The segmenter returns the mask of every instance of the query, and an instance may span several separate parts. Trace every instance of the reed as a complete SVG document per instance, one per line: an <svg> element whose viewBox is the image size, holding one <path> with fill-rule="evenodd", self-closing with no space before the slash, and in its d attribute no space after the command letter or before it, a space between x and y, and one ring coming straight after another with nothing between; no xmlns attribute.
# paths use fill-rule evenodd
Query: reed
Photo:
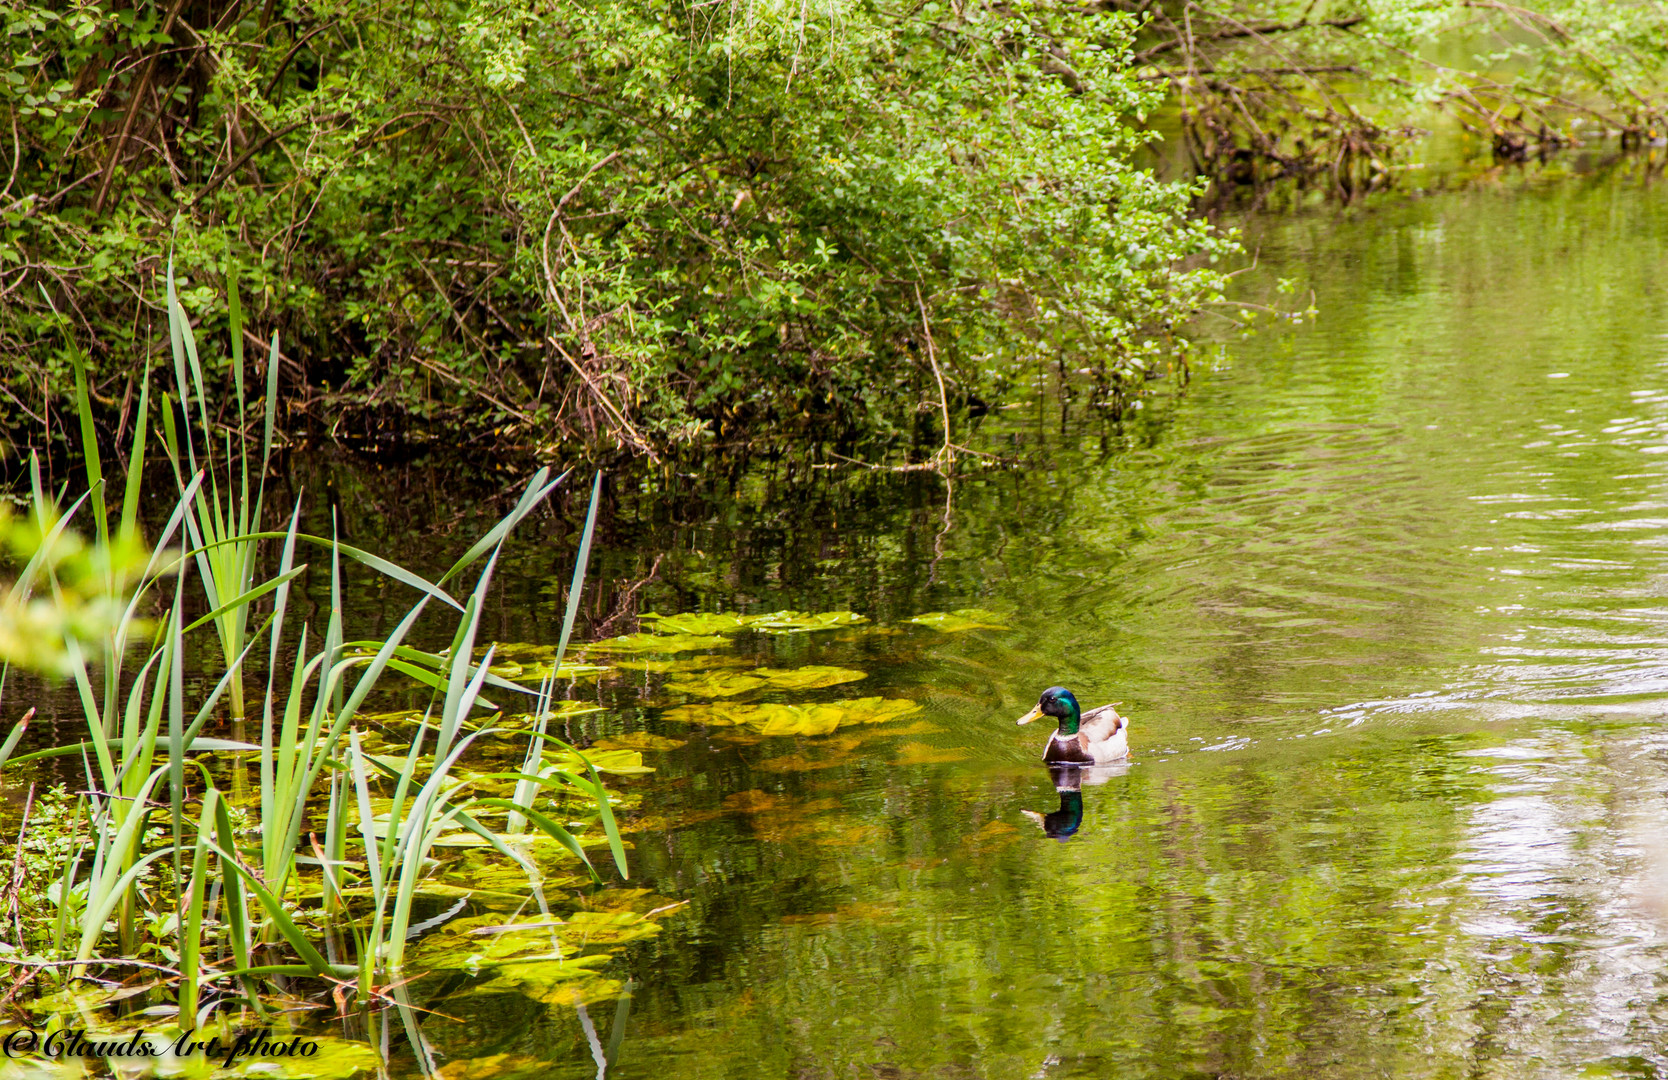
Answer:
<svg viewBox="0 0 1668 1080"><path fill-rule="evenodd" d="M142 417L122 463L127 478L120 510L112 517L82 366L76 364L87 490L64 511L46 491L34 462L32 514L40 543L6 593L7 603L79 604L105 619L66 621L56 661L74 685L86 723L83 739L20 754L21 724L0 744L0 778L55 757L79 757L87 782L69 827L87 829L87 843L55 876L56 912L39 954L5 962L76 974L165 945L177 959L167 972L182 1027L195 1027L220 1007L239 1004L258 1009L273 977L306 977L365 1005L395 1002L410 939L436 922L413 922L435 843L452 830L469 831L526 873L533 898L544 909L541 871L528 846L533 834L547 835L601 881L583 842L539 806L549 795L586 800L594 807L615 866L627 874L624 847L598 770L548 731L556 680L530 691L491 674L493 650L474 658L494 568L514 528L567 478L539 469L511 510L433 582L366 551L299 531L299 500L281 532L262 529L265 472L271 453L276 357L269 358L261 459L230 444L217 462L203 366L169 272L168 299L176 378L189 421L182 427L165 411L165 440L179 495L150 544L140 535L139 494L148 435ZM366 753L358 714L391 671L431 687L433 704L398 763ZM382 641L348 641L342 560L352 559L414 589L415 601ZM529 697L535 710L518 771L467 774L459 768L480 739L510 734L472 721L488 689ZM295 626L291 590L310 565L296 558L304 544L326 554L330 603L323 627ZM266 671L257 743L212 733L210 724L246 719L245 672L263 642ZM558 668L573 633L600 497L600 472L593 483L556 655ZM447 650L431 654L405 643L424 616L450 609L456 620ZM196 637L212 629L219 646L217 671L186 672ZM241 314L234 292L232 369L243 427ZM445 589L477 566L473 588L461 602ZM276 565L262 578L259 545L276 540ZM253 754L257 779L249 799L237 795ZM72 575L64 552L73 548L91 568ZM239 833L234 809L258 826L258 839ZM373 814L374 792L391 792L387 814ZM191 590L199 590L207 613L189 618ZM87 523L94 541L77 549L76 523ZM481 788L513 781L508 798ZM139 616L148 606L164 611L152 624ZM316 883L319 908L305 906Z"/></svg>

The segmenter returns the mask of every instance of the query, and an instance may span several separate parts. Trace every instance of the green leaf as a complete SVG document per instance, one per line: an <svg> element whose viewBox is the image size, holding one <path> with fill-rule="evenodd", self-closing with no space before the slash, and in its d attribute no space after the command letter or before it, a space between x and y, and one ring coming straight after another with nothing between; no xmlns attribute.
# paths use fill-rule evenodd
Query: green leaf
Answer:
<svg viewBox="0 0 1668 1080"><path fill-rule="evenodd" d="M910 623L927 627L943 632L959 632L982 629L1009 630L1003 616L983 609L966 608L947 613L936 612L919 615L906 621Z"/></svg>

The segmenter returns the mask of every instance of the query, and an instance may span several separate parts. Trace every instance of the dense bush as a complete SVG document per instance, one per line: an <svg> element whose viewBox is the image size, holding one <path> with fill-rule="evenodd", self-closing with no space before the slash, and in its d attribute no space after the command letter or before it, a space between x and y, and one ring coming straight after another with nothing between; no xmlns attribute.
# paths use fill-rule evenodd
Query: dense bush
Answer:
<svg viewBox="0 0 1668 1080"><path fill-rule="evenodd" d="M1163 91L1126 72L1135 19L1050 5L704 2L647 5L578 0L528 5L449 0L391 3L272 0L99 0L66 8L13 1L5 21L12 58L4 97L20 147L0 237L1 325L14 440L60 404L70 341L91 353L100 397L115 417L165 325L158 280L171 246L194 318L221 323L227 279L236 275L255 329L280 331L287 415L312 414L340 436L496 436L530 444L600 436L643 450L700 436L805 432L838 439L886 429L940 398L934 363L956 392L973 393L1015 355L1087 358L1110 397L1172 347L1167 331L1219 288L1213 270L1181 261L1227 247L1186 213L1190 191L1131 165L1142 119Z"/></svg>
<svg viewBox="0 0 1668 1080"><path fill-rule="evenodd" d="M11 151L0 214L0 439L18 443L61 432L70 348L89 354L105 423L129 424L136 379L163 344L160 274L172 250L189 310L222 341L230 278L250 301L252 334L281 333L285 426L316 424L338 439L494 440L539 448L583 439L645 452L700 438L808 437L846 442L930 425L942 407L1001 395L1015 363L1043 359L1092 374L1097 398L1118 405L1147 370L1178 347L1170 332L1222 285L1210 263L1231 244L1187 215L1193 185L1163 183L1135 163L1149 113L1171 95L1198 173L1227 184L1322 173L1343 193L1389 182L1391 156L1427 107L1451 108L1507 158L1580 138L1572 117L1641 143L1662 137L1668 14L1659 3L1461 0L1028 0L926 0L675 0L665 6L584 0L509 3L492 0L0 0L9 57L0 93Z"/></svg>

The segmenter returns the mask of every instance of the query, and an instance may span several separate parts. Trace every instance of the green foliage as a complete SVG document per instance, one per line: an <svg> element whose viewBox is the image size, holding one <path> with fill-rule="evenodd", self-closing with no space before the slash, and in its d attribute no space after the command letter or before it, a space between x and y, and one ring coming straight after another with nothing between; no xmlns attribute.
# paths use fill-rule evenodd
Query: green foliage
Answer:
<svg viewBox="0 0 1668 1080"><path fill-rule="evenodd" d="M0 97L18 127L17 170L0 203L0 351L19 358L0 383L40 438L68 373L69 346L40 347L55 326L91 352L95 398L111 418L132 411L125 385L166 325L158 249L173 240L181 308L221 339L214 297L234 273L246 288L250 324L282 331L290 407L327 417L337 437L419 436L440 424L532 444L599 438L642 451L714 434L797 432L821 439L912 426L919 406L939 403L938 366L953 393L997 393L1006 360L1039 352L1093 362L1116 394L1176 344L1170 330L1221 285L1216 272L1180 260L1229 249L1204 223L1184 218L1192 188L1160 183L1130 162L1163 91L1125 71L1135 20L1056 4L887 6L870 2L620 5L581 0L508 7L471 0L344 6L227 0L168 3L94 0L67 11L31 0L7 0L5 28L12 61ZM229 358L204 356L209 381L225 377Z"/></svg>

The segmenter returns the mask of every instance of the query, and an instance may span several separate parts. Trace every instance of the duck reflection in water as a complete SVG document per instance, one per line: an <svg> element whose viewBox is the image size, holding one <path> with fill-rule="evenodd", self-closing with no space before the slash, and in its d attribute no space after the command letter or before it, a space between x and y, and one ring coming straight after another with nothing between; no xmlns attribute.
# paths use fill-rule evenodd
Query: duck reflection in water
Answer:
<svg viewBox="0 0 1668 1080"><path fill-rule="evenodd" d="M1049 766L1048 772L1059 798L1059 809L1045 814L1030 810L1020 812L1040 826L1047 837L1064 841L1074 835L1082 825L1084 814L1083 800L1081 789L1084 784L1092 786L1103 784L1110 778L1128 772L1128 765L1088 767L1055 764Z"/></svg>

